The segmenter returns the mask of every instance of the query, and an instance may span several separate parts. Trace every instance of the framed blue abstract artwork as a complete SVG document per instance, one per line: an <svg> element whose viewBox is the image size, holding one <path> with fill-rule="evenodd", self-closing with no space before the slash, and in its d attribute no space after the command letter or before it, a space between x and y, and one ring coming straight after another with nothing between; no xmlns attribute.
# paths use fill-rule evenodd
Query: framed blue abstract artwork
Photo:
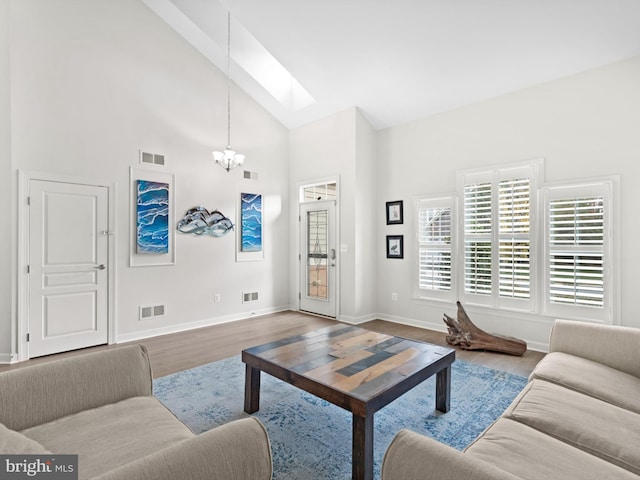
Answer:
<svg viewBox="0 0 640 480"><path fill-rule="evenodd" d="M165 254L169 252L169 184L145 180L137 180L136 224L137 240L137 254Z"/></svg>
<svg viewBox="0 0 640 480"><path fill-rule="evenodd" d="M241 251L246 252L256 252L262 250L262 196L258 194L241 193L241 198Z"/></svg>
<svg viewBox="0 0 640 480"><path fill-rule="evenodd" d="M131 222L130 267L147 266L170 265L175 264L175 229L169 227L175 224L174 199L174 174L130 167Z"/></svg>
<svg viewBox="0 0 640 480"><path fill-rule="evenodd" d="M240 193L239 218L237 261L244 261L261 260L264 258L263 227L263 198L262 194L256 193L244 193Z"/></svg>

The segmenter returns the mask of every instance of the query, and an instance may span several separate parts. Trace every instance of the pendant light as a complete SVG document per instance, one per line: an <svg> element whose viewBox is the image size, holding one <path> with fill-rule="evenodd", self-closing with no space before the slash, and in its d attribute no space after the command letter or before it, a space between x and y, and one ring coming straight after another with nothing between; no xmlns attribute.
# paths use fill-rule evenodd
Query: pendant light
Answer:
<svg viewBox="0 0 640 480"><path fill-rule="evenodd" d="M228 172L232 169L243 164L245 157L244 155L236 153L231 147L230 143L230 122L231 118L230 109L230 43L230 22L231 16L229 10L228 15L227 42L227 145L223 152L217 151L213 151L214 161Z"/></svg>

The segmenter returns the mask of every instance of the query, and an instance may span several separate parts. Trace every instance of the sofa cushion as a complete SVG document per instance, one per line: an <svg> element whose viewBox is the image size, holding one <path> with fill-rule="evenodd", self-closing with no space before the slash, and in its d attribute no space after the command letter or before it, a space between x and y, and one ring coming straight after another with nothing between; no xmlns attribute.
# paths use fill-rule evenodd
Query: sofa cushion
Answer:
<svg viewBox="0 0 640 480"><path fill-rule="evenodd" d="M41 425L21 431L28 437L39 442L54 454L79 454L79 470L81 478L90 478L194 436L194 434L154 397L134 397L120 402L93 409L87 410Z"/></svg>
<svg viewBox="0 0 640 480"><path fill-rule="evenodd" d="M566 480L570 479L591 480L615 479L620 480L639 480L636 475L618 466L605 461L524 424L507 418L500 418L479 437L465 450L466 454L496 466L525 480Z"/></svg>
<svg viewBox="0 0 640 480"><path fill-rule="evenodd" d="M43 446L36 441L27 437L21 433L7 428L7 427L0 423L0 453L5 454L46 454L51 453Z"/></svg>
<svg viewBox="0 0 640 480"><path fill-rule="evenodd" d="M502 416L518 421L601 458L640 475L640 415L575 391L538 379L529 383Z"/></svg>
<svg viewBox="0 0 640 480"><path fill-rule="evenodd" d="M142 345L128 345L93 352L10 370L0 374L0 422L12 429L19 431L29 428L89 409L117 402L131 397L152 395L152 376L147 350Z"/></svg>
<svg viewBox="0 0 640 480"><path fill-rule="evenodd" d="M530 376L531 379L537 378L561 385L612 404L640 414L640 378L634 376L593 361L561 352L553 352L545 356L538 364Z"/></svg>

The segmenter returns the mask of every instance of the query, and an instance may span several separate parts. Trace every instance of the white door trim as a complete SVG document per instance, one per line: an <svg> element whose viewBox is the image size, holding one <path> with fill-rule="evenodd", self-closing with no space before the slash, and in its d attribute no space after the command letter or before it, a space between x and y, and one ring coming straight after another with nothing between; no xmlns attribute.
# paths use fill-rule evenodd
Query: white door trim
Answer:
<svg viewBox="0 0 640 480"><path fill-rule="evenodd" d="M117 189L116 183L43 172L18 171L18 253L17 312L17 323L14 338L17 349L17 362L29 359L27 338L29 311L29 280L28 276L29 254L29 212L28 208L29 184L33 180L98 186L108 188L108 229L111 233L108 237L108 296L107 300L108 344L114 343L116 336L115 328L116 320L115 310L116 290L116 233L115 229L116 221L116 199Z"/></svg>

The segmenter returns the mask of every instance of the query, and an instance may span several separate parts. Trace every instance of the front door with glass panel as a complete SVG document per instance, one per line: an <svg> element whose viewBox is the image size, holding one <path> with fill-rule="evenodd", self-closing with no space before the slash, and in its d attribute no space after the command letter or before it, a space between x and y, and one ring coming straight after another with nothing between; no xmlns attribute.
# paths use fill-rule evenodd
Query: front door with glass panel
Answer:
<svg viewBox="0 0 640 480"><path fill-rule="evenodd" d="M335 201L319 201L300 205L301 237L301 273L300 310L336 318L336 267L337 263L335 221Z"/></svg>

